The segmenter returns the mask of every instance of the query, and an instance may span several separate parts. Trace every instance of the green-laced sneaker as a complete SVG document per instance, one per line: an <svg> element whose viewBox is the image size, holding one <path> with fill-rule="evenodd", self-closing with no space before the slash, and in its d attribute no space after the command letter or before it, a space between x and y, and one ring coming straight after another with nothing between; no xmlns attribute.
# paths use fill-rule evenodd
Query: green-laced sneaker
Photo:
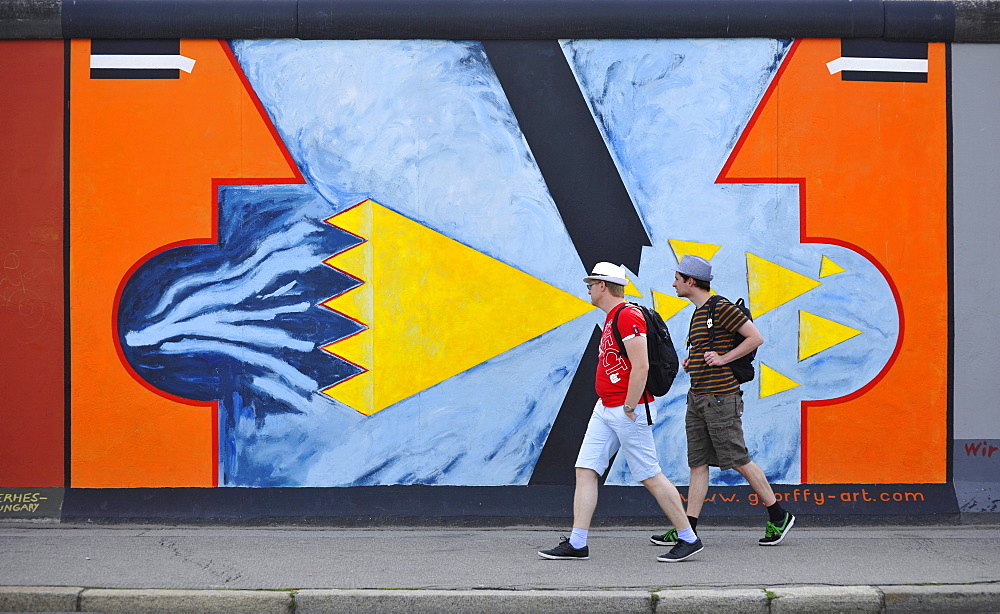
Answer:
<svg viewBox="0 0 1000 614"><path fill-rule="evenodd" d="M680 541L678 532L675 528L671 528L664 533L651 536L650 540L652 544L664 546L675 546Z"/></svg>
<svg viewBox="0 0 1000 614"><path fill-rule="evenodd" d="M794 524L795 520L795 516L786 511L785 516L782 523L778 524L768 521L766 527L765 536L758 541L758 544L762 546L773 546L778 544L782 541Z"/></svg>

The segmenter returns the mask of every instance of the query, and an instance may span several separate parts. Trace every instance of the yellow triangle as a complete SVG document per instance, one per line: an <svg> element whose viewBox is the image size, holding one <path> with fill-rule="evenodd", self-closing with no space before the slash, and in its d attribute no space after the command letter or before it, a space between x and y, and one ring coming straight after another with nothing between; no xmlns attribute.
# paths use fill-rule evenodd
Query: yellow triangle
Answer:
<svg viewBox="0 0 1000 614"><path fill-rule="evenodd" d="M332 267L337 268L346 273L362 280L370 278L371 272L371 253L372 247L370 241L366 241L350 248L326 259L324 263Z"/></svg>
<svg viewBox="0 0 1000 614"><path fill-rule="evenodd" d="M371 204L375 202L370 200L366 200L339 213L332 217L325 220L329 224L334 225L355 235L364 238L368 238L372 236L372 213Z"/></svg>
<svg viewBox="0 0 1000 614"><path fill-rule="evenodd" d="M665 321L676 315L687 306L691 304L689 300L654 291L652 291L653 301L653 307Z"/></svg>
<svg viewBox="0 0 1000 614"><path fill-rule="evenodd" d="M760 387L759 398L763 398L797 387L801 385L763 363L760 363Z"/></svg>
<svg viewBox="0 0 1000 614"><path fill-rule="evenodd" d="M349 360L357 366L366 370L346 380L338 383L335 387L339 395L348 395L356 399L361 399L356 408L360 412L366 415L372 415L373 400L372 371L375 367L372 352L372 346L369 331L365 330L355 335L323 347L325 351ZM334 387L322 390L322 392L335 399L340 397L331 393Z"/></svg>
<svg viewBox="0 0 1000 614"><path fill-rule="evenodd" d="M370 370L326 389L322 392L369 416L595 309L588 301L565 292L369 200L348 211L347 230L363 229L368 219L368 243L330 258L327 263L364 279L364 285L324 303L354 316L369 329L323 349ZM340 215L329 221L340 228Z"/></svg>
<svg viewBox="0 0 1000 614"><path fill-rule="evenodd" d="M840 273L846 270L824 255L822 257L819 277L821 278Z"/></svg>
<svg viewBox="0 0 1000 614"><path fill-rule="evenodd" d="M344 381L340 382L336 386L327 388L321 391L326 395L334 399L341 401L368 417L376 413L374 397L375 389L375 378L372 371L364 371Z"/></svg>
<svg viewBox="0 0 1000 614"><path fill-rule="evenodd" d="M756 318L819 286L820 282L752 254L746 253L748 277L749 300L752 316Z"/></svg>
<svg viewBox="0 0 1000 614"><path fill-rule="evenodd" d="M332 354L344 357L350 356L350 361L359 367L366 370L371 370L375 368L370 339L370 334L368 330L363 330L351 336L333 343L326 345L322 349Z"/></svg>
<svg viewBox="0 0 1000 614"><path fill-rule="evenodd" d="M819 316L799 310L799 361L803 360L849 339L861 334L861 331Z"/></svg>
<svg viewBox="0 0 1000 614"><path fill-rule="evenodd" d="M339 312L367 326L373 319L373 294L371 284L365 281L371 279L370 265L365 259L371 260L372 246L369 241L328 259L325 263L363 281L361 285L340 295L329 299L320 304L326 307Z"/></svg>
<svg viewBox="0 0 1000 614"><path fill-rule="evenodd" d="M626 296L638 297L641 298L642 294L638 290L634 282L631 278L627 278L629 282L624 288L624 292Z"/></svg>
<svg viewBox="0 0 1000 614"><path fill-rule="evenodd" d="M710 261L721 247L721 245L710 244L677 240L668 240L673 250L676 259L678 264L685 255L692 255L699 256Z"/></svg>

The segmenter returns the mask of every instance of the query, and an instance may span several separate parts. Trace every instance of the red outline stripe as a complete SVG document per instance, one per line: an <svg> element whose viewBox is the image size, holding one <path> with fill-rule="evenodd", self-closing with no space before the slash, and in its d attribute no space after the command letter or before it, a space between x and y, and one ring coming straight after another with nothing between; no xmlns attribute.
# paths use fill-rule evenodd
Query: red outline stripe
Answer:
<svg viewBox="0 0 1000 614"><path fill-rule="evenodd" d="M137 270L158 255L179 247L194 245L218 245L218 233L219 187L225 185L261 185L306 184L305 179L238 62L227 41L218 40L245 89L292 172L293 178L213 178L211 182L212 197L211 220L212 236L205 238L186 239L162 246L150 252L135 262L122 277L115 294L111 317L111 335L119 358L128 373L145 388L166 399L181 404L198 407L211 408L215 414L212 423L212 486L219 487L219 432L218 401L196 401L172 394L155 387L140 376L126 359L118 333L118 315L122 294L125 286Z"/></svg>
<svg viewBox="0 0 1000 614"><path fill-rule="evenodd" d="M772 177L738 178L729 176L730 170L767 103L776 90L779 81L801 42L801 38L795 41L783 61L716 179L716 183L727 184L795 184L799 188L800 243L813 243L835 245L851 250L865 258L880 272L888 284L897 307L899 324L896 344L886 364L866 385L851 393L837 398L801 401L800 434L800 481L807 484L808 454L808 411L812 408L839 404L851 401L864 395L877 385L891 369L900 353L904 335L904 312L900 293L887 269L867 251L852 243L835 238L809 235L805 230L807 201L806 178Z"/></svg>

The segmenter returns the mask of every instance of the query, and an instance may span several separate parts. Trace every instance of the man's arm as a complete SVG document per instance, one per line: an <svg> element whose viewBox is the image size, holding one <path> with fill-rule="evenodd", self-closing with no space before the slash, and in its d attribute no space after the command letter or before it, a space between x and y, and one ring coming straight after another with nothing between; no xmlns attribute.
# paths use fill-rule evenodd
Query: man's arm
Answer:
<svg viewBox="0 0 1000 614"><path fill-rule="evenodd" d="M631 365L625 404L633 407L637 406L641 399L645 390L649 367L647 349L647 338L643 335L636 335L624 341L624 343Z"/></svg>
<svg viewBox="0 0 1000 614"><path fill-rule="evenodd" d="M736 331L741 335L745 337L741 343L731 350L723 355L720 355L713 351L706 352L704 356L706 363L711 366L721 366L733 361L749 353L764 343L763 336L752 321L748 320Z"/></svg>

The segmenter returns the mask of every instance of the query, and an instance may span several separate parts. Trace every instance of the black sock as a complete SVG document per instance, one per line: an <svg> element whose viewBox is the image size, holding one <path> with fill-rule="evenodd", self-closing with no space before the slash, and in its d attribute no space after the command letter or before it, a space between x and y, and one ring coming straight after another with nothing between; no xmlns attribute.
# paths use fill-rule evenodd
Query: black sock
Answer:
<svg viewBox="0 0 1000 614"><path fill-rule="evenodd" d="M691 526L692 530L696 530L698 522L698 518L696 517L687 516L687 520L688 519Z"/></svg>
<svg viewBox="0 0 1000 614"><path fill-rule="evenodd" d="M771 505L766 508L768 512L770 521L776 524L780 523L784 520L786 512L780 505L776 500L775 504Z"/></svg>

